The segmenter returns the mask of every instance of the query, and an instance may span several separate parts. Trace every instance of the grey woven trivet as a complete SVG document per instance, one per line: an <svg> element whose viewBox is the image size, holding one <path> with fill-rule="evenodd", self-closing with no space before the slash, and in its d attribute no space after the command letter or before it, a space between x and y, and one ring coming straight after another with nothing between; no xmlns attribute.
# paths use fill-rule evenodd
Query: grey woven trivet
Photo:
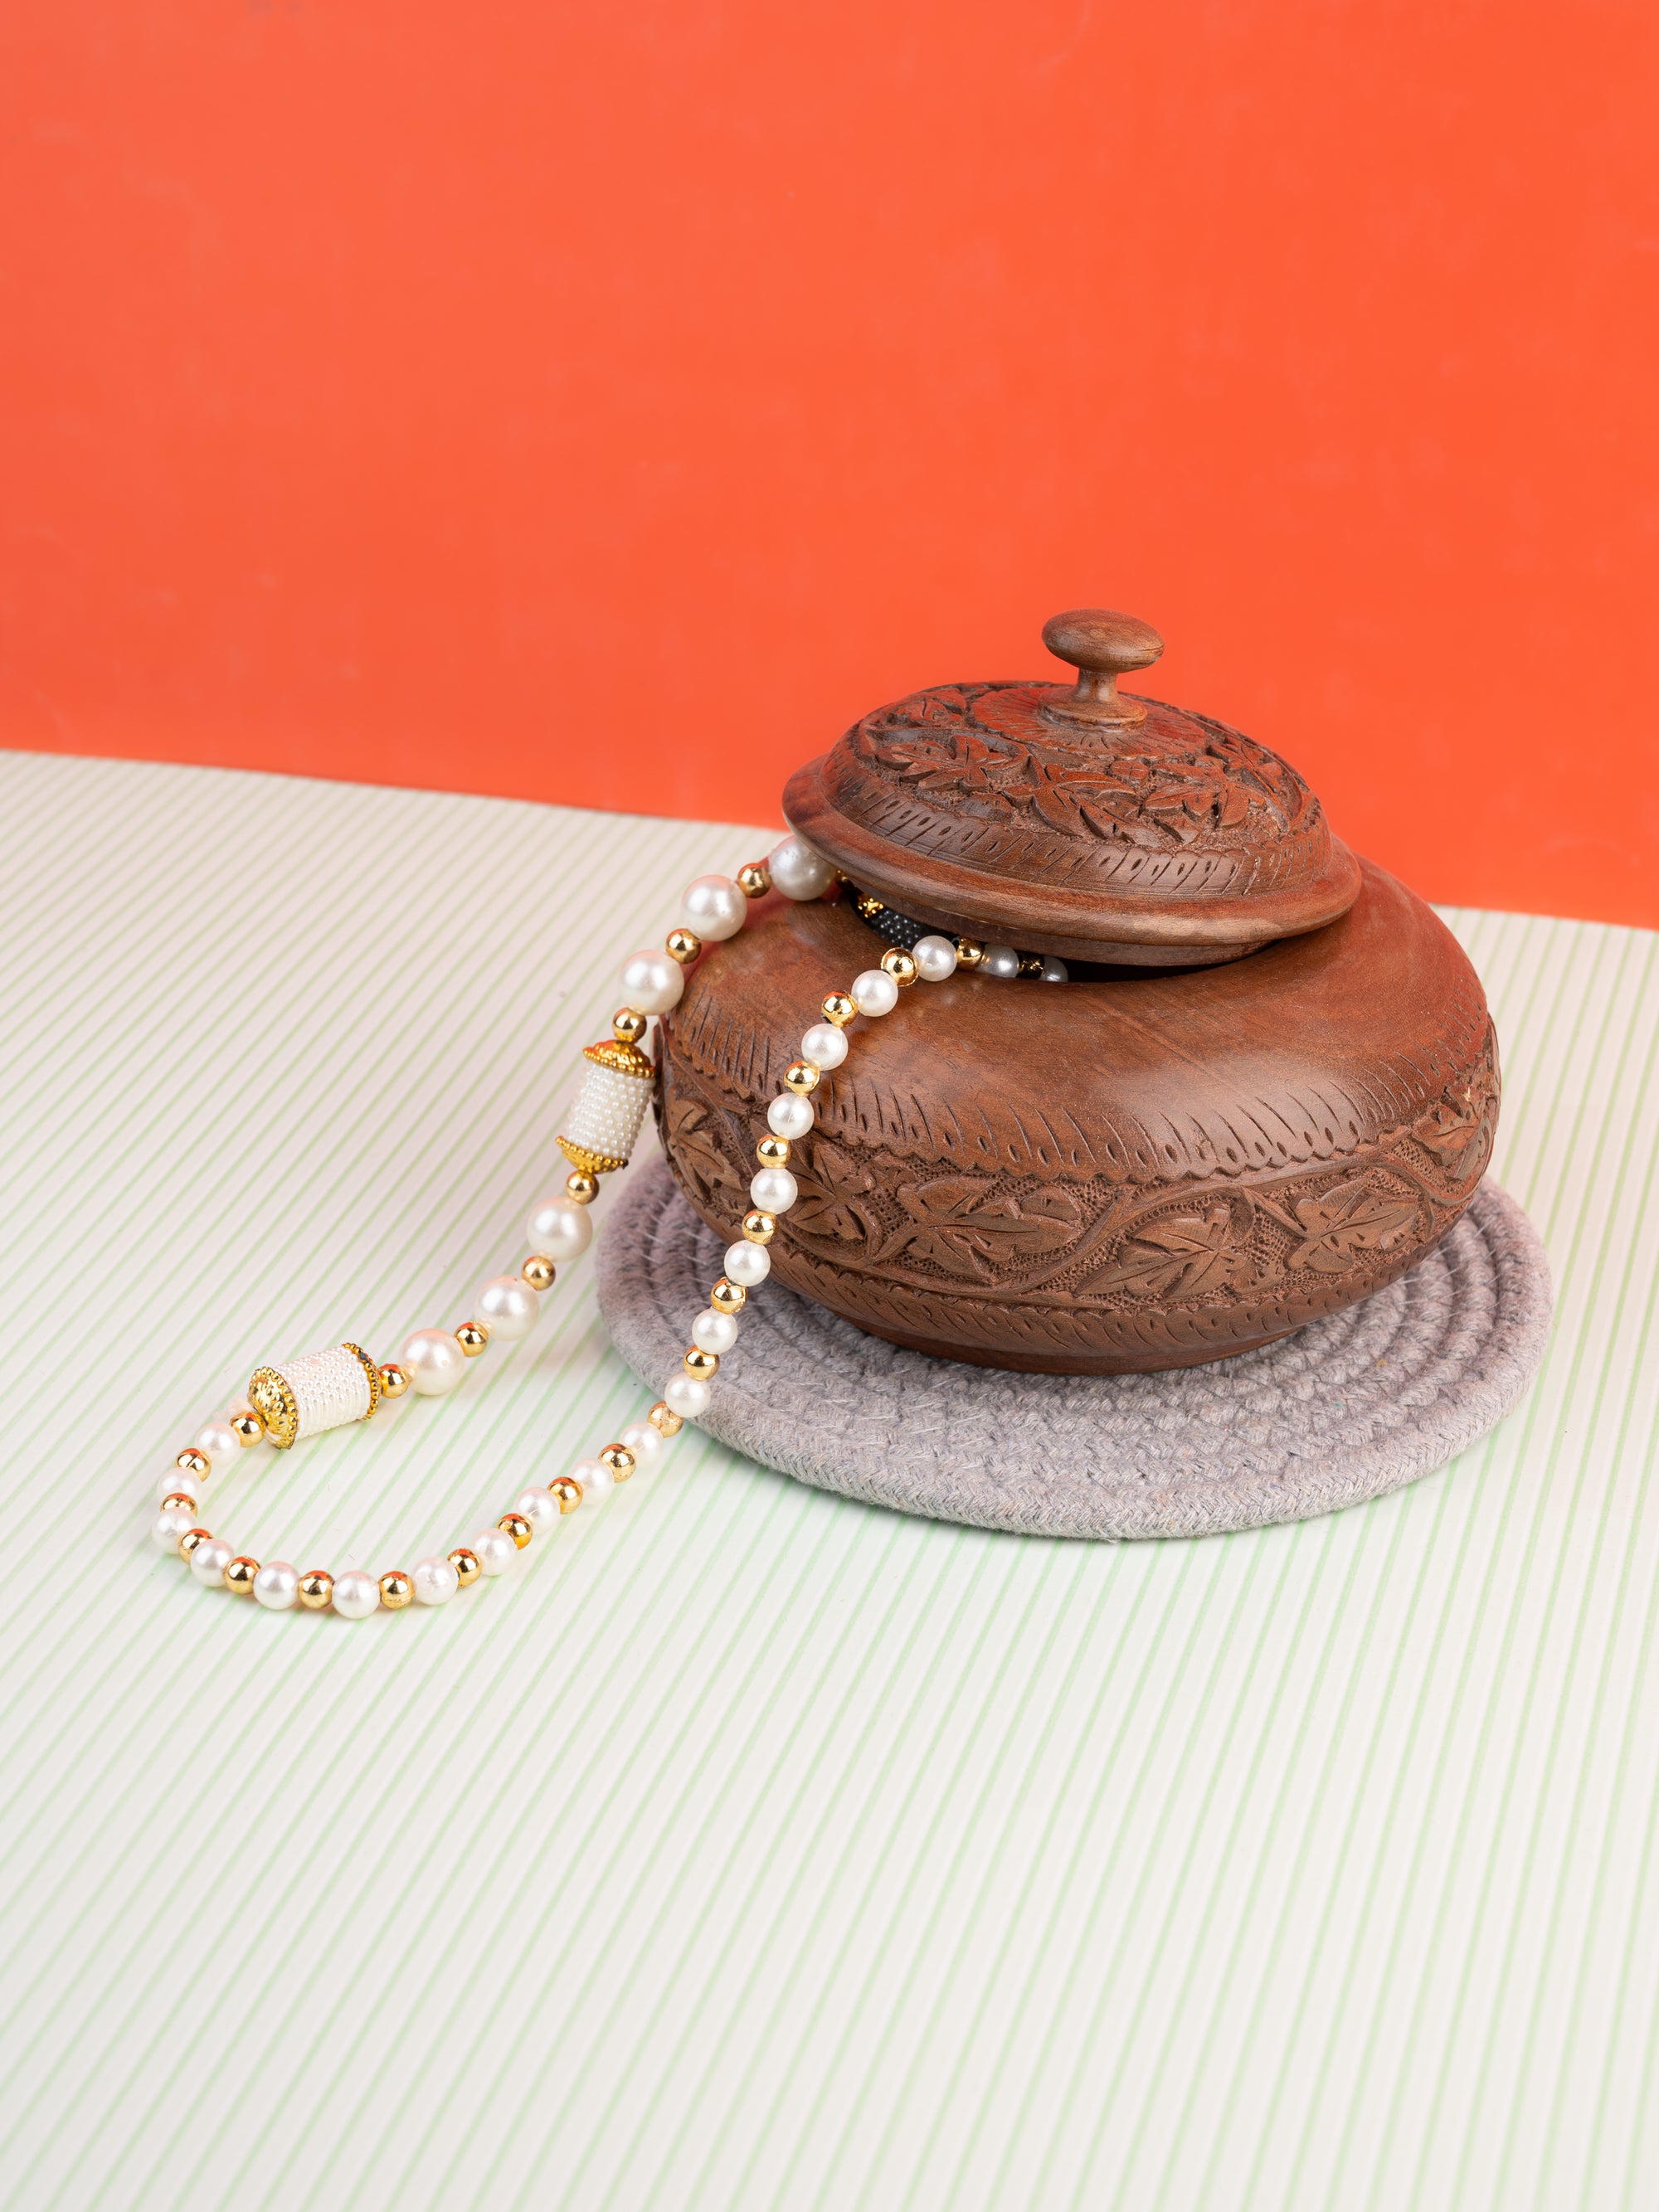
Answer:
<svg viewBox="0 0 1659 2212"><path fill-rule="evenodd" d="M805 1483L905 1511L990 1528L1102 1539L1198 1535L1307 1517L1373 1498L1441 1467L1515 1407L1540 1362L1551 1322L1551 1281L1542 1244L1518 1203L1488 1184L1441 1243L1395 1285L1273 1346L1200 1367L1161 1374L1086 1378L1023 1375L947 1361L891 1346L772 1282L746 1308L738 1347L724 1359L706 1429L722 1442ZM598 1268L599 1304L619 1352L653 1390L678 1369L690 1325L721 1269L722 1244L692 1213L659 1160L633 1176L601 1240Z"/></svg>

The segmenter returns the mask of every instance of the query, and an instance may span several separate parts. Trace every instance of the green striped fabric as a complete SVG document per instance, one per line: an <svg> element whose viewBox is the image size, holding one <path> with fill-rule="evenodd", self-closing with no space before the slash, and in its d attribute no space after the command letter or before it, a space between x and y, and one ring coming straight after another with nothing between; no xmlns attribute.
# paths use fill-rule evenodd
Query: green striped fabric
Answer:
<svg viewBox="0 0 1659 2212"><path fill-rule="evenodd" d="M1525 1407L1447 1473L1338 1518L1187 1544L1091 1547L915 1522L796 1486L686 1431L667 1468L453 1607L368 1620L273 1614L201 1589L148 1541L155 1476L257 1364L353 1337L386 1358L411 1326L464 1319L477 1281L521 1258L526 1210L563 1171L551 1140L580 1045L603 1031L619 957L659 936L685 878L752 856L763 832L207 771L11 756L0 759L3 921L5 1591L0 1768L0 2171L9 2206L673 2208L673 2212L935 2208L1555 2212L1659 2203L1656 1565L1659 938L1632 930L1488 913L1452 915L1492 994L1508 1079L1496 1174L1532 1209L1559 1276L1559 1330ZM532 1338L482 1359L460 1391L220 1479L208 1517L254 1554L382 1569L452 1543L638 1414L647 1400L604 1340L586 1263L568 1272Z"/></svg>

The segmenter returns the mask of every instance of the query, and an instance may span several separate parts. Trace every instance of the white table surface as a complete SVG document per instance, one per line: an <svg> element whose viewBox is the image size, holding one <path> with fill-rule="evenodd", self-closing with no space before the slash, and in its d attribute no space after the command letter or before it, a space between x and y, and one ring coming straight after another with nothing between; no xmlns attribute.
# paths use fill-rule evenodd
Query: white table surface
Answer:
<svg viewBox="0 0 1659 2212"><path fill-rule="evenodd" d="M475 1284L522 1256L522 1216L563 1169L551 1140L580 1044L604 1032L620 956L660 934L684 878L760 850L759 832L187 769L0 757L5 1201L0 1382L9 1552L0 1674L0 2163L9 2206L704 2209L1118 2208L1128 2212L1516 2212L1659 2203L1656 1398L1659 983L1652 933L1483 913L1450 916L1487 980L1504 1048L1507 1097L1495 1171L1533 1210L1557 1268L1560 1319L1547 1370L1523 1409L1443 1474L1334 1519L1192 1543L1109 1547L994 1535L907 1520L795 1486L687 1431L672 1461L511 1576L443 1609L348 1621L271 1613L199 1589L148 1542L155 1476L258 1363L354 1336L385 1358L411 1325L463 1319ZM455 1540L649 1402L604 1340L585 1264L568 1270L534 1337L482 1360L459 1392L220 1479L210 1516L253 1553L388 1566Z"/></svg>

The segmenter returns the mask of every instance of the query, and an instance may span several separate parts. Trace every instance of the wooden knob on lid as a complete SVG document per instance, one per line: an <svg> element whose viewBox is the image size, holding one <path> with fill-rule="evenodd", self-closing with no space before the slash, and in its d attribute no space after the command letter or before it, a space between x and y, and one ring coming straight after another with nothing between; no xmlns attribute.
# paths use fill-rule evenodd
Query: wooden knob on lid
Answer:
<svg viewBox="0 0 1659 2212"><path fill-rule="evenodd" d="M1052 617L1043 626L1042 639L1047 649L1079 671L1076 689L1070 696L1046 702L1040 711L1048 721L1085 728L1121 729L1144 721L1147 710L1143 703L1118 695L1117 678L1152 665L1164 651L1162 637L1150 625L1128 614L1104 609L1076 609Z"/></svg>

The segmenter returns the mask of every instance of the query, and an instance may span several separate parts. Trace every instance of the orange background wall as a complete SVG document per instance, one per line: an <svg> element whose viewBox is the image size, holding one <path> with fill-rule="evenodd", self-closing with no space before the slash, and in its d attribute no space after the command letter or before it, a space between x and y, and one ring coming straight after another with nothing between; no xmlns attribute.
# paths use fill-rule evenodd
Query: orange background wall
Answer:
<svg viewBox="0 0 1659 2212"><path fill-rule="evenodd" d="M1153 690L1240 721L1311 775L1341 830L1434 896L1659 924L1659 628L1654 619L1659 9L1641 0L11 0L0 27L0 158L9 210L0 270L0 738L11 746L238 764L690 814L773 817L784 772L866 707L925 681L1042 672L1041 620L1079 601L1128 607L1170 639Z"/></svg>

